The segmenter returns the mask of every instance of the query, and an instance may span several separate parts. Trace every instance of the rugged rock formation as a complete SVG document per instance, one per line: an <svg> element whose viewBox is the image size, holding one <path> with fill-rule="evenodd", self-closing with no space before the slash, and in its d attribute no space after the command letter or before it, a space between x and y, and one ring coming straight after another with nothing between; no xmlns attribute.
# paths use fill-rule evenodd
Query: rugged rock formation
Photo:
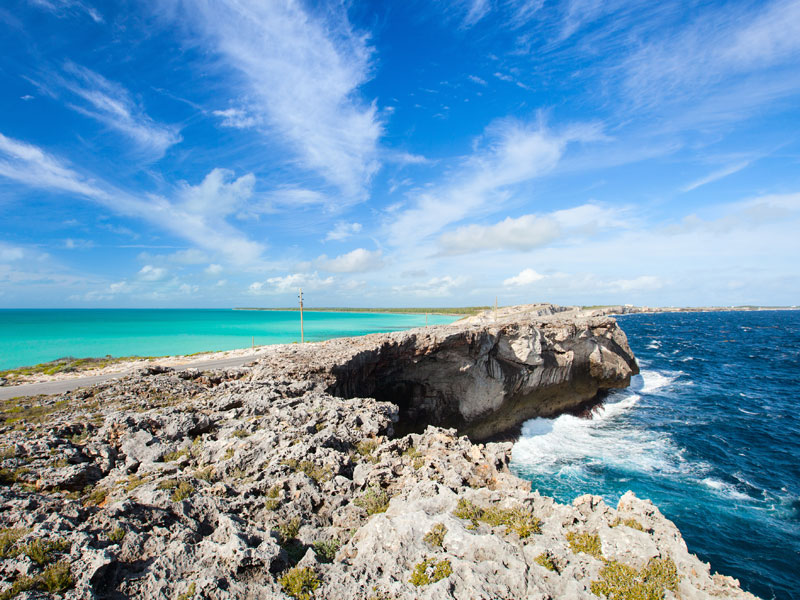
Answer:
<svg viewBox="0 0 800 600"><path fill-rule="evenodd" d="M398 436L404 413L448 420L457 411L466 430L483 416L503 413L490 400L494 389L521 406L541 404L544 413L566 405L567 383L595 376L599 383L576 385L587 398L598 390L624 383L635 368L623 335L609 319L585 319L561 313L514 321L488 315L447 330L443 328L301 346L277 347L255 366L235 371L204 373L152 369L126 379L63 396L19 399L2 404L0 436L0 598L58 596L71 599L306 598L385 600L393 598L478 599L619 597L627 586L668 598L753 598L729 578L710 574L709 567L688 552L678 530L650 503L626 494L614 510L590 495L564 506L529 490L530 485L508 472L511 443L474 444L454 430L431 426L417 433ZM391 375L428 387L404 407L371 398L349 397ZM453 382L422 379L436 364L464 366L463 375L488 389L463 403ZM558 391L535 399L532 388L513 398L534 379Z"/></svg>

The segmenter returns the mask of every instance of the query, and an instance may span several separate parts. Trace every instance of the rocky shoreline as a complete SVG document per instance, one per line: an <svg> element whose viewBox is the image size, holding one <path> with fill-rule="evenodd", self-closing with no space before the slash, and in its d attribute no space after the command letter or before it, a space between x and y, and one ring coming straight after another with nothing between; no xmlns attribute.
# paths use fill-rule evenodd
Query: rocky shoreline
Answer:
<svg viewBox="0 0 800 600"><path fill-rule="evenodd" d="M605 390L626 386L638 369L624 335L612 318L544 304L482 314L452 325L303 345L274 346L250 366L224 371L181 371L151 366L129 377L60 396L15 399L2 404L0 435L0 598L60 597L73 599L308 598L384 600L407 598L499 599L528 598L754 598L730 578L716 574L688 551L676 527L649 502L627 493L613 509L596 496L582 496L567 506L530 491L530 484L509 473L511 443L479 443L526 419L578 409L601 398Z"/></svg>

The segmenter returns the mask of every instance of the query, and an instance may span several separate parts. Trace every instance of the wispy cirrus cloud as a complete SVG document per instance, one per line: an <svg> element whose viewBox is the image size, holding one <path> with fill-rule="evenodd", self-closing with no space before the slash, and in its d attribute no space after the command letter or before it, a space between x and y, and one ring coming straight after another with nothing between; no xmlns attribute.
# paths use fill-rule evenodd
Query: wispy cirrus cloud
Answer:
<svg viewBox="0 0 800 600"><path fill-rule="evenodd" d="M78 0L28 0L29 3L33 5L48 11L58 16L62 16L66 14L83 13L87 15L96 23L103 23L104 20L101 14L89 3Z"/></svg>
<svg viewBox="0 0 800 600"><path fill-rule="evenodd" d="M741 171L750 165L752 161L743 161L722 168L714 171L703 177L693 181L681 188L681 192L688 192L696 189L700 187L719 180Z"/></svg>
<svg viewBox="0 0 800 600"><path fill-rule="evenodd" d="M156 158L161 158L169 147L183 141L177 126L158 123L148 116L142 106L134 100L130 92L120 85L87 68L68 62L64 67L65 76L55 76L53 81L75 95L76 101L68 104L70 108L101 123L110 129L114 130L134 141L139 148Z"/></svg>
<svg viewBox="0 0 800 600"><path fill-rule="evenodd" d="M465 158L444 183L414 196L410 207L392 214L387 229L390 244L399 246L416 243L437 233L447 226L486 211L495 212L512 195L511 188L552 171L556 166L570 143L600 139L603 135L599 126L592 124L570 126L559 132L549 130L541 121L523 122L512 120L502 120L490 125L483 136L482 143L471 156Z"/></svg>
<svg viewBox="0 0 800 600"><path fill-rule="evenodd" d="M378 141L383 131L376 105L359 98L359 88L370 79L372 53L367 36L355 31L348 20L344 6L336 5L324 14L310 14L301 3L263 2L256 0L173 0L165 15L186 20L192 31L208 44L213 52L220 57L231 79L242 95L252 99L250 106L267 125L263 130L266 144L271 147L289 146L295 153L297 163L341 190L345 202L364 198L369 181L378 168Z"/></svg>
<svg viewBox="0 0 800 600"><path fill-rule="evenodd" d="M85 176L58 158L33 145L0 135L0 176L33 188L69 194L96 202L115 213L142 219L195 244L199 247L224 256L231 262L241 265L252 264L259 261L264 248L262 244L252 241L226 221L225 217L235 212L252 197L254 178L250 173L235 179L233 172L222 169L214 169L195 187L185 182L176 188L172 199L161 196L131 193L117 188L100 179Z"/></svg>

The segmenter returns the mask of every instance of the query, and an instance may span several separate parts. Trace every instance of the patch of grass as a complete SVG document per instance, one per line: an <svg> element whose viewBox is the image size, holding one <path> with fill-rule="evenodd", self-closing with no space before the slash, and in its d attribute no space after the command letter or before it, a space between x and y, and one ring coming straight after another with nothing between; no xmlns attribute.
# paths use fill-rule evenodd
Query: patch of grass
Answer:
<svg viewBox="0 0 800 600"><path fill-rule="evenodd" d="M87 506L100 506L106 499L109 493L109 490L99 487L95 487L89 491L87 495L84 500L84 504Z"/></svg>
<svg viewBox="0 0 800 600"><path fill-rule="evenodd" d="M147 482L147 478L135 475L131 475L128 479L124 486L125 490L128 492L130 492Z"/></svg>
<svg viewBox="0 0 800 600"><path fill-rule="evenodd" d="M559 570L553 559L552 555L547 550L534 558L535 562L540 565L551 571L558 573Z"/></svg>
<svg viewBox="0 0 800 600"><path fill-rule="evenodd" d="M636 520L632 518L624 519L617 518L610 526L615 527L622 525L641 531L645 531L644 527Z"/></svg>
<svg viewBox="0 0 800 600"><path fill-rule="evenodd" d="M230 434L234 437L241 439L245 438L251 435L251 433L245 429L237 429Z"/></svg>
<svg viewBox="0 0 800 600"><path fill-rule="evenodd" d="M316 432L319 432L323 430L326 426L324 423L317 423L315 426L315 427Z"/></svg>
<svg viewBox="0 0 800 600"><path fill-rule="evenodd" d="M297 600L310 600L314 597L314 592L319 586L321 582L313 569L309 567L294 567L285 573L278 581L286 594Z"/></svg>
<svg viewBox="0 0 800 600"><path fill-rule="evenodd" d="M338 551L341 546L341 542L337 538L333 538L326 540L318 541L313 544L314 550L321 563L329 563L333 562Z"/></svg>
<svg viewBox="0 0 800 600"><path fill-rule="evenodd" d="M188 449L181 449L171 452L165 453L162 457L162 462L172 462L180 460L183 457L188 455Z"/></svg>
<svg viewBox="0 0 800 600"><path fill-rule="evenodd" d="M121 527L116 527L107 534L109 540L113 543L118 543L122 541L126 534L126 530Z"/></svg>
<svg viewBox="0 0 800 600"><path fill-rule="evenodd" d="M332 479L333 475L331 468L327 466L323 467L317 465L311 461L308 460L298 461L294 459L288 459L282 462L297 472L302 472L319 484Z"/></svg>
<svg viewBox="0 0 800 600"><path fill-rule="evenodd" d="M171 496L171 500L174 502L178 502L184 500L190 496L196 490L189 482L185 481L181 481L177 486Z"/></svg>
<svg viewBox="0 0 800 600"><path fill-rule="evenodd" d="M573 552L578 553L586 553L598 559L602 559L601 541L599 535L586 532L568 532L566 537Z"/></svg>
<svg viewBox="0 0 800 600"><path fill-rule="evenodd" d="M265 508L271 511L276 510L280 505L279 495L280 495L281 488L279 485L275 485L268 490L267 495L268 498L265 502Z"/></svg>
<svg viewBox="0 0 800 600"><path fill-rule="evenodd" d="M452 574L452 567L448 558L437 562L434 558L426 558L415 566L409 582L415 586L419 587L438 582Z"/></svg>
<svg viewBox="0 0 800 600"><path fill-rule="evenodd" d="M377 457L373 455L374 451L380 446L380 440L373 438L361 440L357 445L356 448L357 453L365 460L373 463L377 463Z"/></svg>
<svg viewBox="0 0 800 600"><path fill-rule="evenodd" d="M156 487L157 490L173 490L177 488L180 482L176 479L166 479L159 482Z"/></svg>
<svg viewBox="0 0 800 600"><path fill-rule="evenodd" d="M608 561L600 571L600 580L591 582L590 589L595 595L603 596L609 600L663 600L667 590L677 593L679 582L679 578L675 564L670 558L654 558L640 571L616 561Z"/></svg>
<svg viewBox="0 0 800 600"><path fill-rule="evenodd" d="M476 529L480 521L494 527L505 526L507 531L512 531L522 539L541 532L541 521L533 515L531 511L525 507L503 508L493 506L487 509L481 507L468 500L461 498L458 503L453 515L459 518L470 521L469 529Z"/></svg>
<svg viewBox="0 0 800 600"><path fill-rule="evenodd" d="M377 486L372 486L361 496L353 501L355 504L366 511L369 516L379 513L384 513L387 509L389 504L390 498L386 491Z"/></svg>
<svg viewBox="0 0 800 600"><path fill-rule="evenodd" d="M201 469L197 469L194 473L194 477L200 480L205 481L210 483L216 480L216 471L212 465L209 465Z"/></svg>
<svg viewBox="0 0 800 600"><path fill-rule="evenodd" d="M189 600L195 596L196 592L196 583L193 582L188 586L187 591L177 596L175 600Z"/></svg>
<svg viewBox="0 0 800 600"><path fill-rule="evenodd" d="M414 470L418 470L423 467L425 463L425 459L421 452L414 446L410 446L407 450L403 452L403 456L410 458L413 466Z"/></svg>
<svg viewBox="0 0 800 600"><path fill-rule="evenodd" d="M427 532L423 538L424 541L433 546L438 547L442 547L444 538L447 532L446 525L439 523L433 526L430 531Z"/></svg>
<svg viewBox="0 0 800 600"><path fill-rule="evenodd" d="M78 433L72 435L67 438L72 444L77 445L81 444L86 441L90 434L89 429L83 429L82 432Z"/></svg>
<svg viewBox="0 0 800 600"><path fill-rule="evenodd" d="M69 466L70 463L68 459L63 457L50 462L50 466L54 468L63 468Z"/></svg>
<svg viewBox="0 0 800 600"><path fill-rule="evenodd" d="M285 544L297 538L301 525L301 520L296 516L295 518L279 523L277 527L277 531L279 535L282 544Z"/></svg>
<svg viewBox="0 0 800 600"><path fill-rule="evenodd" d="M223 457L223 460L228 460L234 457L235 453L235 452L234 448L228 448L225 453Z"/></svg>
<svg viewBox="0 0 800 600"><path fill-rule="evenodd" d="M107 356L98 358L84 358L64 357L49 362L0 371L0 377L12 379L22 376L27 376L40 374L51 375L67 372L72 372L83 371L102 368L121 362L141 359L147 357L117 357Z"/></svg>
<svg viewBox="0 0 800 600"><path fill-rule="evenodd" d="M69 541L62 539L51 541L45 541L40 539L36 539L25 545L19 548L19 553L27 556L34 562L40 566L44 566L52 562L53 554L68 551L71 545Z"/></svg>
<svg viewBox="0 0 800 600"><path fill-rule="evenodd" d="M24 528L8 528L0 530L0 559L8 558L16 555L18 552L15 547L16 542L25 535L30 532L30 529Z"/></svg>

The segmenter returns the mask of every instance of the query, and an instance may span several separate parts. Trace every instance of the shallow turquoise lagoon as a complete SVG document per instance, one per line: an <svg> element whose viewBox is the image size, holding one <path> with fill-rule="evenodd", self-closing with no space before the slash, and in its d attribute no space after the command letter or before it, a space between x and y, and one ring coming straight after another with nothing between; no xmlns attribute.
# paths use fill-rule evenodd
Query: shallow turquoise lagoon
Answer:
<svg viewBox="0 0 800 600"><path fill-rule="evenodd" d="M227 309L29 309L0 309L0 370L39 363L66 356L80 357L115 356L155 356L226 350L249 347L254 339L256 345L290 343L300 340L299 313L290 311L242 311ZM306 312L304 316L306 341L318 341L338 337L401 330L425 325L425 314ZM459 317L429 314L428 321L430 325L450 323Z"/></svg>

